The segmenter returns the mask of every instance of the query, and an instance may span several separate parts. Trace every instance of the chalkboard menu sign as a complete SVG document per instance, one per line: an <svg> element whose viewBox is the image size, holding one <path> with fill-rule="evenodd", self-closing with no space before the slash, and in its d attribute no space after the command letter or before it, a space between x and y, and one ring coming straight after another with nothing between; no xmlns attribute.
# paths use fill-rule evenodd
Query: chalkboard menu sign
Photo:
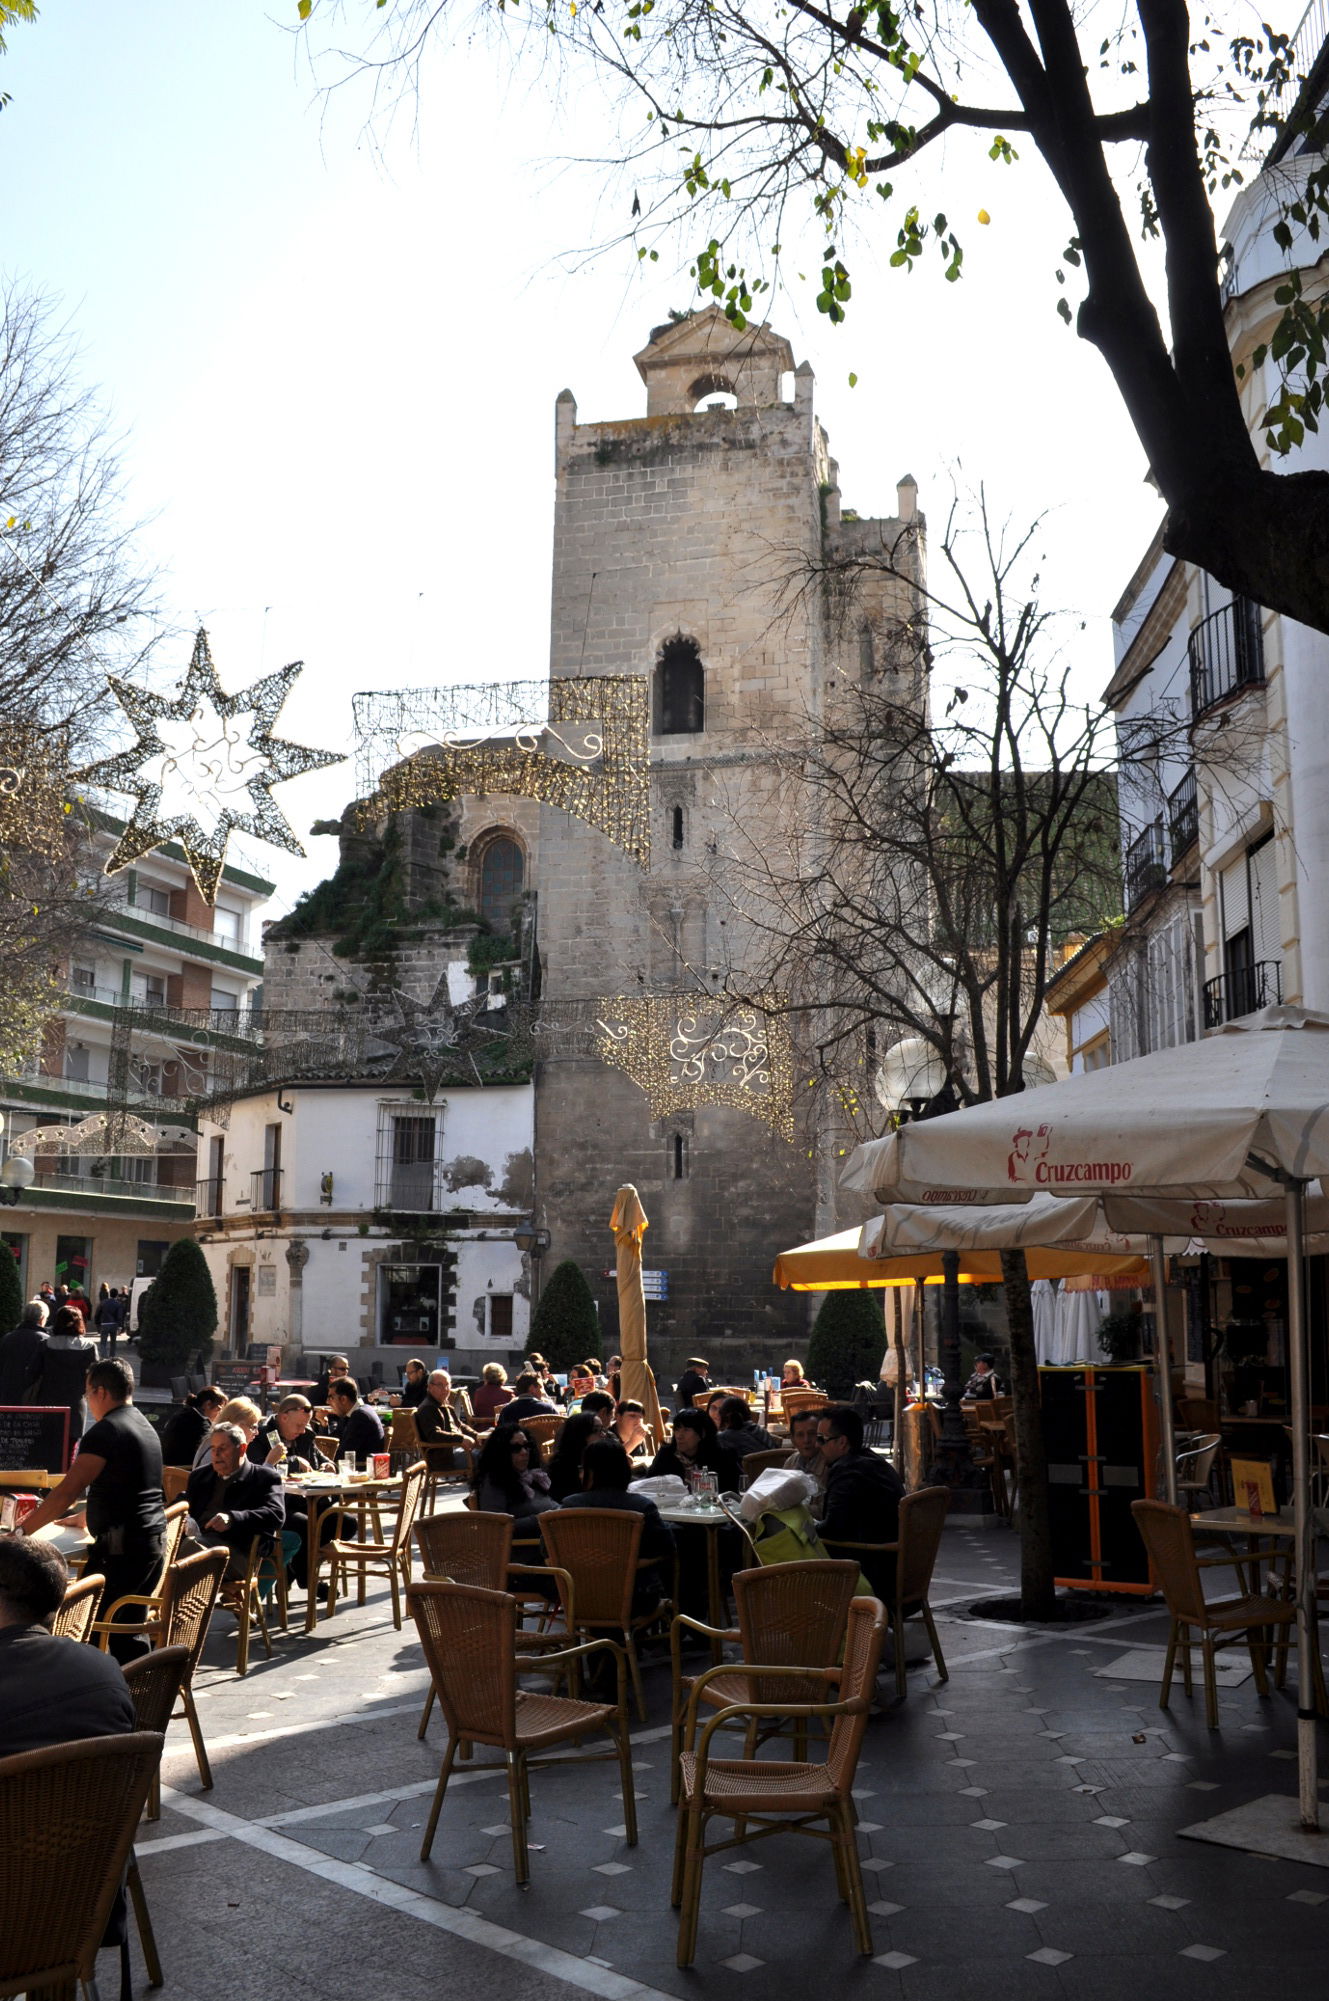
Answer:
<svg viewBox="0 0 1329 2001"><path fill-rule="evenodd" d="M52 1406L24 1405L20 1406L0 1406L0 1471L39 1469L61 1475L68 1468L70 1411L66 1405Z"/></svg>
<svg viewBox="0 0 1329 2001"><path fill-rule="evenodd" d="M257 1380L257 1371L253 1364L247 1361L234 1362L223 1362L213 1366L212 1381L224 1392L228 1399L244 1395Z"/></svg>

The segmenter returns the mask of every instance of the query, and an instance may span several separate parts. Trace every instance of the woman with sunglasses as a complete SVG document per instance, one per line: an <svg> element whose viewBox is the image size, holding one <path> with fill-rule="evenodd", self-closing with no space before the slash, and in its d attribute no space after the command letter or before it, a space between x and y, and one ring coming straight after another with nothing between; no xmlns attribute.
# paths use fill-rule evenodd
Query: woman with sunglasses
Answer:
<svg viewBox="0 0 1329 2001"><path fill-rule="evenodd" d="M549 1478L538 1462L538 1453L520 1424L496 1427L486 1439L477 1457L471 1484L478 1508L483 1512L506 1513L520 1521L554 1509L559 1504L551 1497Z"/></svg>

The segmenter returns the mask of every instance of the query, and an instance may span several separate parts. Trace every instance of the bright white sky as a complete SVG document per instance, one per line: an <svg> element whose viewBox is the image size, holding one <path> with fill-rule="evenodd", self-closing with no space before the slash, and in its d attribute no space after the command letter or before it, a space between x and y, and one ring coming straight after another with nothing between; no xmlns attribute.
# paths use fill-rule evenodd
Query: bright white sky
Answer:
<svg viewBox="0 0 1329 2001"><path fill-rule="evenodd" d="M615 252L577 270L561 254L624 224L629 193L561 156L594 149L601 101L590 87L558 108L472 47L441 54L427 73L419 135L393 133L382 159L363 136L364 98L351 92L323 104L289 34L296 0L182 6L179 0L46 0L36 27L13 29L0 80L14 100L0 116L4 272L56 292L120 429L147 561L161 568L168 629L157 664L183 677L195 623L206 620L220 677L230 692L292 658L308 663L279 727L296 740L349 751L352 691L543 674L547 663L554 397L572 387L583 420L638 415L645 397L630 357L669 309L694 303L688 278ZM1088 619L1077 653L1086 699L1100 692L1112 671L1106 618L1160 518L1137 444L1103 364L1056 316L1053 268L1067 225L1035 159L998 170L966 139L948 157L945 201L967 244L964 282L893 272L855 253L856 298L846 326L833 330L804 297L778 299L770 316L817 372L817 406L839 462L846 505L889 514L898 477L911 471L935 526L946 515L955 467L1016 522L1048 510L1042 596ZM243 839L230 852L280 883L274 914L335 864L335 842L318 837L306 863ZM349 764L277 788L299 835L353 796Z"/></svg>

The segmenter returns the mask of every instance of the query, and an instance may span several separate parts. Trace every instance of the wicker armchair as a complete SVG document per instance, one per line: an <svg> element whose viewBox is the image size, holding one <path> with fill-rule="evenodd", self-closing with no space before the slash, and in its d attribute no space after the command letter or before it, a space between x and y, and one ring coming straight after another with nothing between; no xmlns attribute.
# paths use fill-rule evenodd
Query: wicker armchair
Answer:
<svg viewBox="0 0 1329 2001"><path fill-rule="evenodd" d="M164 1739L178 1699L192 1672L191 1650L186 1644L159 1647L126 1665L123 1672L134 1704L137 1729L158 1731ZM145 1816L149 1821L160 1819L160 1771L155 1769ZM144 1918L140 1923L141 1934L145 1930L146 1908L144 1904ZM151 1934L150 1923L146 1923L146 1933ZM159 1975L151 1984L161 1984Z"/></svg>
<svg viewBox="0 0 1329 2001"><path fill-rule="evenodd" d="M266 1594L276 1588L285 1624L284 1597L285 1574L279 1533L275 1538L255 1536L249 1546L243 1578L228 1578L223 1574L219 1595L220 1606L237 1620L237 1676L243 1677L248 1671L251 1630L256 1623L267 1659L272 1657L272 1649L264 1601Z"/></svg>
<svg viewBox="0 0 1329 2001"><path fill-rule="evenodd" d="M339 1586L344 1588L347 1570L357 1570L362 1581L371 1573L387 1576L391 1586L394 1628L402 1629L402 1592L411 1581L411 1534L420 1506L427 1470L423 1461L408 1467L402 1477L399 1509L391 1538L377 1542L333 1539L326 1544L323 1554L329 1561L327 1617L334 1615Z"/></svg>
<svg viewBox="0 0 1329 2001"><path fill-rule="evenodd" d="M572 1644L575 1635L571 1617L573 1590L571 1576L553 1567L511 1563L514 1523L509 1515L470 1510L432 1516L416 1522L414 1530L424 1576L496 1591L512 1590L523 1610L538 1612L542 1623L534 1632L519 1625L514 1639L518 1655L542 1654ZM558 1594L554 1604L536 1587L523 1592L521 1579L551 1579ZM432 1680L417 1733L421 1740L426 1734L436 1694ZM546 1623L560 1605L565 1623L562 1630L554 1630Z"/></svg>
<svg viewBox="0 0 1329 2001"><path fill-rule="evenodd" d="M522 1428L530 1440L538 1446L542 1464L548 1464L558 1437L566 1421L564 1414L551 1412L547 1414L538 1414L522 1420Z"/></svg>
<svg viewBox="0 0 1329 2001"><path fill-rule="evenodd" d="M1219 1727L1214 1653L1221 1646L1245 1639L1260 1696L1268 1696L1265 1656L1276 1632L1285 1635L1297 1616L1293 1602L1248 1594L1218 1601L1206 1601L1200 1571L1219 1566L1240 1569L1229 1556L1197 1558L1192 1527L1186 1509L1156 1500L1136 1500L1130 1506L1166 1600L1171 1626L1158 1706L1167 1708L1177 1651L1181 1647L1184 1688L1191 1695L1191 1632L1199 1634L1204 1668L1207 1724L1211 1730Z"/></svg>
<svg viewBox="0 0 1329 2001"><path fill-rule="evenodd" d="M680 1912L677 1964L688 1967L695 1957L703 1864L707 1856L781 1832L807 1833L832 1842L840 1897L849 1905L857 1950L870 1956L872 1945L856 1839L852 1788L873 1693L885 1628L885 1610L877 1599L859 1598L849 1606L843 1668L785 1668L782 1679L798 1679L810 1694L839 1682L839 1700L807 1702L800 1706L804 1722L820 1718L832 1724L825 1762L713 1759L710 1746L717 1730L769 1716L791 1714L788 1702L739 1704L723 1709L705 1725L697 1751L685 1750L680 1759L682 1803L677 1829L671 1902ZM690 1736L708 1683L733 1671L720 1666L697 1678L689 1703L686 1725ZM706 1828L713 1817L734 1821L735 1834L707 1846Z"/></svg>
<svg viewBox="0 0 1329 2001"><path fill-rule="evenodd" d="M160 1641L164 1648L184 1647L188 1655L188 1667L180 1688L185 1718L188 1723L202 1787L210 1790L214 1784L191 1685L206 1639L229 1555L223 1547L203 1551L178 1561L168 1574Z"/></svg>
<svg viewBox="0 0 1329 2001"><path fill-rule="evenodd" d="M0 1996L71 1991L79 1981L95 1995L96 1958L129 1855L135 1831L163 1745L159 1732L135 1732L57 1745L0 1760L0 1850L6 1861L0 1876Z"/></svg>
<svg viewBox="0 0 1329 2001"><path fill-rule="evenodd" d="M742 1476L746 1487L762 1472L769 1469L783 1467L790 1456L792 1448L787 1444L771 1449L752 1452L742 1458Z"/></svg>
<svg viewBox="0 0 1329 2001"><path fill-rule="evenodd" d="M96 1611L105 1583L105 1577L95 1573L83 1577L68 1587L61 1605L51 1619L51 1629L56 1636L69 1638L80 1642L91 1640Z"/></svg>
<svg viewBox="0 0 1329 2001"><path fill-rule="evenodd" d="M639 1718L647 1720L636 1642L641 1632L672 1614L672 1602L666 1595L645 1612L633 1613L634 1590L639 1570L656 1566L639 1558L644 1517L634 1512L587 1508L555 1511L538 1516L540 1531L552 1563L570 1575L575 1599L575 1630L592 1638L600 1634L623 1635Z"/></svg>
<svg viewBox="0 0 1329 2001"><path fill-rule="evenodd" d="M192 1467L168 1465L163 1467L163 1493L166 1504L170 1506L182 1500L192 1473Z"/></svg>
<svg viewBox="0 0 1329 2001"><path fill-rule="evenodd" d="M182 1500L166 1508L162 1570L152 1593L123 1595L106 1608L103 1615L94 1621L89 1637L95 1636L102 1650L108 1650L112 1627L121 1635L143 1634L155 1644L159 1636L162 1602L167 1576L178 1555L188 1515L187 1504ZM119 1621L114 1618L117 1611L129 1607L141 1607L141 1618L136 1622Z"/></svg>
<svg viewBox="0 0 1329 2001"><path fill-rule="evenodd" d="M900 1502L894 1597L889 1607L893 1638L897 1698L903 1700L907 1694L904 1631L907 1619L921 1616L927 1632L939 1680L949 1679L928 1597L949 1503L948 1489L930 1486L905 1496Z"/></svg>
<svg viewBox="0 0 1329 2001"><path fill-rule="evenodd" d="M518 1603L510 1594L431 1579L409 1586L406 1594L448 1728L448 1743L420 1853L422 1861L428 1861L453 1764L462 1743L483 1744L503 1752L507 1768L510 1819L516 1880L521 1887L530 1880L526 1824L530 1814L529 1769L551 1760L530 1755L580 1740L592 1732L607 1731L615 1748L558 1759L558 1763L618 1760L628 1845L636 1846L637 1830L626 1700L624 1650L604 1639L549 1655L542 1666L561 1668L597 1652L606 1653L616 1662L617 1702L610 1704L528 1692L517 1687L517 1672L530 1673L534 1664L515 1655Z"/></svg>
<svg viewBox="0 0 1329 2001"><path fill-rule="evenodd" d="M849 1607L860 1579L855 1562L812 1560L736 1572L732 1581L738 1625L724 1633L680 1613L672 1622L673 1743L671 1799L677 1803L679 1787L679 1757L684 1745L684 1725L693 1689L700 1688L699 1700L714 1709L744 1704L778 1705L782 1701L798 1706L807 1701L806 1683L782 1678L770 1670L783 1667L833 1668L840 1659ZM742 1660L718 1674L690 1678L682 1673L681 1647L684 1632L741 1642ZM760 1737L777 1734L778 1724L762 1732L755 1717L746 1723L745 1756L754 1756ZM795 1718L795 1758L806 1756L806 1718Z"/></svg>

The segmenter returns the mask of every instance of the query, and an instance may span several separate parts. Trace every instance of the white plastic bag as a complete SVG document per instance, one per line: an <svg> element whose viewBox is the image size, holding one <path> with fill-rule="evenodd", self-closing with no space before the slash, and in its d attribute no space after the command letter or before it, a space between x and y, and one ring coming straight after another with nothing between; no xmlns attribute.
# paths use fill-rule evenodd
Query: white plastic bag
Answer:
<svg viewBox="0 0 1329 2001"><path fill-rule="evenodd" d="M816 1483L807 1475L797 1470L776 1467L763 1470L742 1495L738 1512L744 1521L755 1524L765 1512L777 1512L808 1505L817 1497Z"/></svg>

